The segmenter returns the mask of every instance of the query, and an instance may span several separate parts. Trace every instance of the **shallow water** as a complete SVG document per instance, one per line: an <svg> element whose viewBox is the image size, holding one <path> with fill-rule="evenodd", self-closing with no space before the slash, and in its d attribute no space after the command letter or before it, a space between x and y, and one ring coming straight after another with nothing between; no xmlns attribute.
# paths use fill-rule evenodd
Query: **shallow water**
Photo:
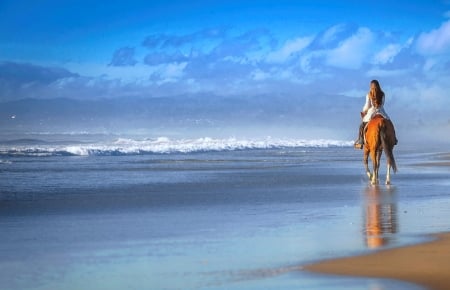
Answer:
<svg viewBox="0 0 450 290"><path fill-rule="evenodd" d="M415 289L405 283L375 279L331 277L301 271L301 265L323 259L364 253L383 248L399 246L424 240L423 234L449 230L448 221L450 216L449 167L429 167L416 165L434 157L407 151L396 153L399 172L392 176L392 186L368 186L361 162L361 152L347 147L315 148L302 147L205 152L112 156L92 156L2 157L0 188L0 283L8 289L285 289ZM380 175L383 183L385 171L382 167Z"/></svg>

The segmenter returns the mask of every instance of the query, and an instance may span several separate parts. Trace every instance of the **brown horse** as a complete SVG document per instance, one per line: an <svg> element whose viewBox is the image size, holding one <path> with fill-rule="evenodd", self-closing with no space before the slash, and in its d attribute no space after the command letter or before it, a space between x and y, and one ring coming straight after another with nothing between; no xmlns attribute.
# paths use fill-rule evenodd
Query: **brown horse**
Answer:
<svg viewBox="0 0 450 290"><path fill-rule="evenodd" d="M387 161L387 169L386 184L390 184L390 171L391 167L396 173L397 169L393 153L393 149L396 142L395 131L392 122L380 115L376 115L368 122L364 137L365 141L364 148L363 162L365 166L367 176L368 176L372 184L378 184L378 174L382 152L384 149ZM370 172L368 165L368 158L370 154L373 166L373 173Z"/></svg>

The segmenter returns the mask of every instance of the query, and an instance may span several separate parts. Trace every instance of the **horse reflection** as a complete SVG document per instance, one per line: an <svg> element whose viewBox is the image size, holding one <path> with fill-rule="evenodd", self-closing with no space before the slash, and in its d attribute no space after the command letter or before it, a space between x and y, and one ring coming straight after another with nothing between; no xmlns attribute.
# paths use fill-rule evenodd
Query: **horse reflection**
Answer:
<svg viewBox="0 0 450 290"><path fill-rule="evenodd" d="M368 186L365 191L365 237L366 245L370 248L377 248L388 244L393 234L397 233L398 229L397 221L397 207L395 199L394 189L390 188L381 188L378 186Z"/></svg>

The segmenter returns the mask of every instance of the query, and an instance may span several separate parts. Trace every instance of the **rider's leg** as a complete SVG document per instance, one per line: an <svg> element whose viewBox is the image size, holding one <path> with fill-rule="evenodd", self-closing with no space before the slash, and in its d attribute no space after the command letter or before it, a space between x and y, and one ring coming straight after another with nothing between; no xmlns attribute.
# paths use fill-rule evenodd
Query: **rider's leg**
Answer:
<svg viewBox="0 0 450 290"><path fill-rule="evenodd" d="M360 125L359 129L359 133L358 138L355 142L355 147L362 149L364 142L364 130L366 123L367 122L362 122Z"/></svg>

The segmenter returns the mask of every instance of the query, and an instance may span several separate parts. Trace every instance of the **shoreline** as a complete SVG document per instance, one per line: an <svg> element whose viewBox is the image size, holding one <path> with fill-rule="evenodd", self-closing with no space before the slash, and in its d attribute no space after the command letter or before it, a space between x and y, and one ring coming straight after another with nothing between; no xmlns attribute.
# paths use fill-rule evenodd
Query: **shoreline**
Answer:
<svg viewBox="0 0 450 290"><path fill-rule="evenodd" d="M354 256L322 261L312 264L304 265L301 269L311 272L326 274L375 278L394 279L416 284L435 290L441 290L450 289L450 277L449 273L450 265L450 232L431 235L434 239L428 242L396 248L382 250L372 253L359 256Z"/></svg>

